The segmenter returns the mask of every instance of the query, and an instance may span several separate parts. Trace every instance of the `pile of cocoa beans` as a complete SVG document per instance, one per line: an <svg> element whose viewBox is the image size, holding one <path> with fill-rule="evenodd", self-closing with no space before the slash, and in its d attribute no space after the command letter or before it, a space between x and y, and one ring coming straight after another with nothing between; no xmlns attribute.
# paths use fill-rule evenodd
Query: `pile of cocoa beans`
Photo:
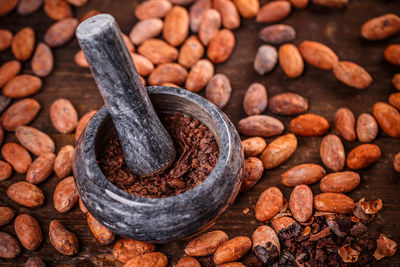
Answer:
<svg viewBox="0 0 400 267"><path fill-rule="evenodd" d="M310 100L295 93L283 92L268 99L267 87L260 83L252 83L247 90L243 102L243 108L248 117L238 122L237 129L241 135L249 137L242 141L246 161L241 192L249 190L261 179L265 170L276 168L292 157L298 146L297 136L322 136L320 154L324 167L314 163L298 165L281 174L282 185L294 188L287 202L278 187L267 187L254 205L255 218L263 223L254 233L252 237L240 236L229 239L223 231L208 232L190 241L185 250L186 255L175 266L201 266L196 257L210 256L210 265L231 267L244 265L238 261L252 249L262 263L267 258L265 250L276 258L280 251L280 233L295 223L304 226L322 216L328 221L333 216L348 214L359 220L370 221L383 206L382 200L366 202L362 199L355 203L346 193L356 189L362 179L356 170L371 166L380 159L382 151L373 143L380 130L394 138L400 138L400 93L390 94L387 103L377 102L372 109L372 114L364 113L356 117L350 109L344 107L337 110L334 125L340 136L329 133L331 126L327 120L318 114L307 113ZM305 40L297 47L292 43L296 38L296 30L292 25L274 24L290 15L293 10L307 7L309 0L275 0L261 6L259 0L146 0L136 6L135 15L138 20L129 34L121 33L144 84L155 85L180 86L195 93L204 92L205 97L222 109L229 101L233 87L228 76L214 73L214 65L227 61L235 48L235 29L240 27L241 19L255 19L256 23L268 23L257 36L266 44L259 47L254 60L254 70L262 76L274 70L278 64L289 78L297 78L304 74L305 62L323 70L331 71L338 80L350 87L363 90L373 82L372 75L356 63L340 59L331 48L315 40ZM79 22L107 10L90 10L78 20L74 16L74 9L86 4L87 0L2 0L0 4L0 16L5 16L14 10L23 17L42 8L53 23L45 32L43 42L36 44L37 38L33 29L28 26L15 33L0 28L0 52L10 49L15 59L0 65L0 84L3 94L0 98L0 144L6 134L14 134L19 143L10 142L2 145L1 151L4 161L0 159L0 181L9 179L14 171L26 175L26 180L12 184L7 190L7 197L24 208L37 208L43 204L45 197L39 185L54 173L61 179L53 193L54 210L65 214L79 202L82 212L86 214L89 228L99 242L106 245L114 241L115 235L91 216L80 201L72 175L72 162L75 148L71 145L61 147L57 153L52 138L39 129L28 126L40 112L41 104L32 97L43 88L43 80L51 73L55 64L52 50L62 46L72 39ZM14 258L21 253L21 246L28 250L36 250L44 240L41 226L33 216L25 213L17 214L11 207L0 207L0 227L13 222L16 236L0 231L0 258ZM121 239L114 243L113 256L125 266L167 266L169 259L151 244L129 239ZM91 111L80 118L74 106L69 100L61 98L54 101L50 107L50 122L60 134L74 134L76 140L96 110ZM400 32L400 18L394 14L385 14L366 21L360 30L362 37L371 41L385 39ZM65 255L76 255L79 251L79 239L58 220L51 220L48 229L49 240L58 252ZM394 255L398 244L381 234L374 255L376 259ZM400 65L400 44L390 44L382 57L392 64ZM337 250L344 262L357 262L358 252L348 244ZM346 8L349 0L312 0L312 4L338 9ZM301 234L312 242L336 232L334 227L324 229L313 236L305 226ZM289 124L290 133L284 134L285 125L274 116L262 115L267 108L275 115L296 116ZM81 50L71 57L79 67L89 67ZM341 138L348 142L358 140L363 143L346 154ZM46 266L38 256L27 260L26 266ZM323 193L314 196L308 185L318 182ZM22 62L29 61L31 74L21 74ZM400 152L393 159L394 169L400 173ZM393 77L393 86L400 91L400 73ZM264 138L278 136L268 145ZM343 171L346 165L351 171Z"/></svg>

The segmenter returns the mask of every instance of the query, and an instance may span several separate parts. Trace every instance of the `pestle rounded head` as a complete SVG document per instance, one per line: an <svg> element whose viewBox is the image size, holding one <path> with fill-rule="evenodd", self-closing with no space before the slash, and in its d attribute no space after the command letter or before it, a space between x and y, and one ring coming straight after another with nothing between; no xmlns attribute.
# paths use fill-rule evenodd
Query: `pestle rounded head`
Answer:
<svg viewBox="0 0 400 267"><path fill-rule="evenodd" d="M77 37L81 40L84 39L91 39L96 36L101 34L104 30L104 29L114 27L115 21L114 17L113 17L109 14L101 14L94 16L87 19L78 25L76 32Z"/></svg>

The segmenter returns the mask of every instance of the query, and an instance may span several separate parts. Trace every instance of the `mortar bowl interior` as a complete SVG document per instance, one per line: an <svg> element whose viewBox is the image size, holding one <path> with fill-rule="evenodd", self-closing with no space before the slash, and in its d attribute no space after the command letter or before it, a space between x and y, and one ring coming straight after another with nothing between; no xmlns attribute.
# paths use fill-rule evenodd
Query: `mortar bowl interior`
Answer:
<svg viewBox="0 0 400 267"><path fill-rule="evenodd" d="M243 177L243 166L244 158L240 138L234 126L223 112L214 105L202 97L183 89L172 87L155 86L146 88L154 108L159 116L172 115L180 113L200 121L209 128L217 140L219 147L219 156L217 164L209 176L201 183L192 189L178 195L164 198L144 198L127 193L112 183L105 177L97 163L97 159L110 138L116 134L113 123L106 107L101 108L90 121L81 135L77 143L74 161L74 175L77 188L82 202L95 219L115 233L125 237L148 242L160 243L169 242L189 237L206 229L213 225L217 218L231 205L238 194Z"/></svg>

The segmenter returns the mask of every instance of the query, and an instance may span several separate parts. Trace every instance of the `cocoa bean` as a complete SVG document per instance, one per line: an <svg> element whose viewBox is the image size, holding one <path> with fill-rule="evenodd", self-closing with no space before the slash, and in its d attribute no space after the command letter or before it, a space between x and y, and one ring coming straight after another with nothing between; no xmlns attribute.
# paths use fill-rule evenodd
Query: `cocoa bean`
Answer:
<svg viewBox="0 0 400 267"><path fill-rule="evenodd" d="M151 74L148 79L148 83L151 85L160 85L167 82L174 83L180 85L184 83L188 74L185 68L180 65L176 63L166 63L158 66L155 69Z"/></svg>
<svg viewBox="0 0 400 267"><path fill-rule="evenodd" d="M28 60L31 56L33 52L35 44L35 34L32 28L28 27L26 27L22 29L17 33L16 33L12 40L11 46L12 52L15 58L19 60L24 61Z"/></svg>
<svg viewBox="0 0 400 267"><path fill-rule="evenodd" d="M255 212L256 219L260 221L266 221L274 217L280 210L283 204L283 196L281 191L276 187L269 187L261 194L254 208Z"/></svg>
<svg viewBox="0 0 400 267"><path fill-rule="evenodd" d="M262 113L263 113L266 108L268 103L267 98L267 91L264 85L260 83L252 83L248 88L245 94L243 102L243 107L246 114L250 116L253 115L258 115Z"/></svg>
<svg viewBox="0 0 400 267"><path fill-rule="evenodd" d="M209 59L213 62L218 64L219 63L225 62L230 56L235 46L235 37L233 33L229 30L227 29L221 29L223 30L219 31L209 43L207 51L207 55Z"/></svg>
<svg viewBox="0 0 400 267"><path fill-rule="evenodd" d="M251 18L255 17L258 13L260 8L260 5L259 0L234 0L234 2L241 16L245 18Z"/></svg>
<svg viewBox="0 0 400 267"><path fill-rule="evenodd" d="M70 210L77 202L79 197L77 189L75 183L74 178L71 176L60 181L57 185L54 192L53 199L54 207L58 212L63 213L64 213Z"/></svg>
<svg viewBox="0 0 400 267"><path fill-rule="evenodd" d="M39 207L43 204L44 200L44 195L40 188L34 185L27 182L18 182L9 186L7 190L7 196L12 200L20 205L30 208L34 208Z"/></svg>
<svg viewBox="0 0 400 267"><path fill-rule="evenodd" d="M19 126L28 124L35 118L41 107L39 103L35 100L31 98L27 98L16 102L6 109L1 116L1 122L4 129L8 131L14 131Z"/></svg>
<svg viewBox="0 0 400 267"><path fill-rule="evenodd" d="M394 87L398 90L400 90L400 73L396 74L393 76L392 83ZM1 87L1 82L0 85Z"/></svg>
<svg viewBox="0 0 400 267"><path fill-rule="evenodd" d="M259 36L261 40L267 43L274 45L282 45L280 44L291 42L295 40L296 36L296 32L294 28L292 26L283 24L276 24L274 25L266 26L259 32Z"/></svg>
<svg viewBox="0 0 400 267"><path fill-rule="evenodd" d="M4 232L0 232L0 258L4 258L11 259L17 257L17 255L21 252L21 248L18 242L14 237L9 234ZM0 12L2 12L1 5L0 7Z"/></svg>
<svg viewBox="0 0 400 267"><path fill-rule="evenodd" d="M288 1L278 0L276 1L270 2L264 5L259 11L256 18L256 21L260 23L273 23L281 20L285 18L290 14L291 10L291 5Z"/></svg>
<svg viewBox="0 0 400 267"><path fill-rule="evenodd" d="M163 34L164 39L172 46L180 46L184 42L188 35L189 31L189 14L186 9L180 6L174 6L169 10L164 19Z"/></svg>
<svg viewBox="0 0 400 267"><path fill-rule="evenodd" d="M6 225L11 222L15 214L14 210L12 208L5 206L0 206L0 226L2 226Z"/></svg>
<svg viewBox="0 0 400 267"><path fill-rule="evenodd" d="M33 184L38 184L42 182L48 178L51 174L53 170L53 164L56 157L55 154L51 153L43 153L33 161L27 171L26 178L27 181Z"/></svg>
<svg viewBox="0 0 400 267"><path fill-rule="evenodd" d="M89 213L87 213L87 222L89 226L89 228L96 239L101 243L106 245L111 243L115 238L115 234L108 229L99 222Z"/></svg>
<svg viewBox="0 0 400 267"><path fill-rule="evenodd" d="M70 5L63 0L44 0L44 10L47 16L52 19L55 20L62 20L64 19L73 17L73 13L71 8Z"/></svg>
<svg viewBox="0 0 400 267"><path fill-rule="evenodd" d="M290 210L294 218L299 222L304 222L308 221L311 217L313 212L313 194L310 188L306 185L302 184L303 185L297 185L293 190L290 196L290 199L289 204Z"/></svg>
<svg viewBox="0 0 400 267"><path fill-rule="evenodd" d="M44 153L53 153L55 149L55 145L52 139L46 134L32 127L26 126L17 126L15 133L18 140L25 148L35 155L38 156Z"/></svg>
<svg viewBox="0 0 400 267"><path fill-rule="evenodd" d="M297 147L297 140L295 135L289 133L278 138L272 141L267 147L262 154L260 158L263 162L264 168L267 169L271 169L276 167L280 165L286 161L292 156L295 151Z"/></svg>
<svg viewBox="0 0 400 267"><path fill-rule="evenodd" d="M140 54L131 53L131 56L135 66L140 76L147 76L151 74L154 70L154 66L152 62L143 56L139 55Z"/></svg>
<svg viewBox="0 0 400 267"><path fill-rule="evenodd" d="M215 74L209 81L207 86L205 90L205 97L210 101L219 107L222 108L227 104L230 98L232 90L230 82L228 77L223 74Z"/></svg>
<svg viewBox="0 0 400 267"><path fill-rule="evenodd" d="M176 266L177 267L201 267L200 263L194 258L189 256L188 256L181 258L178 262Z"/></svg>
<svg viewBox="0 0 400 267"><path fill-rule="evenodd" d="M393 35L397 34L400 30L400 19L397 15L388 13L390 14L385 14L371 19L364 23L361 28L361 34L365 39L372 40L380 40L385 39Z"/></svg>
<svg viewBox="0 0 400 267"><path fill-rule="evenodd" d="M251 241L248 237L244 236L238 236L228 241L223 244L215 251L213 259L215 264L220 264L228 262L232 262L239 259L245 255L250 249L252 245Z"/></svg>
<svg viewBox="0 0 400 267"><path fill-rule="evenodd" d="M359 169L368 167L372 165L376 162L378 161L381 156L381 151L379 147L379 146L372 144L363 144L356 147L348 154L346 162L348 167L351 169Z"/></svg>
<svg viewBox="0 0 400 267"><path fill-rule="evenodd" d="M70 133L75 130L78 123L78 116L77 112L75 108L70 101L66 99L60 98L55 101L51 104L49 114L50 112L50 119L55 129L61 133Z"/></svg>
<svg viewBox="0 0 400 267"><path fill-rule="evenodd" d="M155 246L152 244L134 240L130 239L121 239L116 242L113 248L113 254L116 259L121 262L124 263L133 258L137 256L152 252L156 250Z"/></svg>
<svg viewBox="0 0 400 267"><path fill-rule="evenodd" d="M87 214L88 212L88 211L84 205L80 197L78 201L78 202L80 210L83 212L81 213Z"/></svg>
<svg viewBox="0 0 400 267"><path fill-rule="evenodd" d="M242 192L250 190L262 177L264 169L262 161L258 158L254 157L249 157L251 158L247 158L244 162L244 172L243 176L244 176L242 185L241 186L240 191Z"/></svg>
<svg viewBox="0 0 400 267"><path fill-rule="evenodd" d="M143 20L151 18L161 18L165 16L172 7L172 5L169 1L159 0L152 0L148 1L145 1L139 4L135 9L135 15L139 20Z"/></svg>
<svg viewBox="0 0 400 267"><path fill-rule="evenodd" d="M328 135L323 138L320 148L320 153L321 159L325 166L330 169L336 172L341 170L344 168L346 157L344 147L340 139L340 138L335 135Z"/></svg>
<svg viewBox="0 0 400 267"><path fill-rule="evenodd" d="M319 136L323 135L327 133L329 129L329 123L324 117L314 114L310 113L306 113L308 114L301 115L290 121L290 130L297 135L304 136Z"/></svg>
<svg viewBox="0 0 400 267"><path fill-rule="evenodd" d="M143 20L136 23L130 32L129 37L133 44L138 45L142 43L146 40L156 37L160 34L163 28L163 22L161 19L155 18L151 18L149 19Z"/></svg>
<svg viewBox="0 0 400 267"><path fill-rule="evenodd" d="M18 0L4 0L0 2L0 17L5 15L12 11L16 6L18 4Z"/></svg>
<svg viewBox="0 0 400 267"><path fill-rule="evenodd" d="M222 265L217 265L217 267L244 267L246 266L239 262L229 262L231 263L220 264Z"/></svg>
<svg viewBox="0 0 400 267"><path fill-rule="evenodd" d="M365 69L358 65L352 62L348 61L340 61L334 66L333 71L335 76L338 80L347 85L359 89L364 89L371 84L373 80L371 76Z"/></svg>
<svg viewBox="0 0 400 267"><path fill-rule="evenodd" d="M85 68L89 68L89 66L85 56L82 50L81 50L77 52L74 57L74 62L79 66Z"/></svg>
<svg viewBox="0 0 400 267"><path fill-rule="evenodd" d="M214 67L212 63L208 60L206 59L201 59L191 67L191 69L187 77L185 84L185 88L190 91L197 93L199 92L207 85L214 74ZM219 106L220 103L214 103Z"/></svg>
<svg viewBox="0 0 400 267"><path fill-rule="evenodd" d="M23 74L13 77L3 88L3 95L12 98L23 98L32 95L36 93L40 90L42 86L42 82L41 79L35 76L27 74Z"/></svg>
<svg viewBox="0 0 400 267"><path fill-rule="evenodd" d="M73 255L78 253L79 249L79 243L78 239L75 234L67 230L61 222L57 220L54 220L50 222L49 229L49 235L50 241L54 248L59 252L65 255Z"/></svg>
<svg viewBox="0 0 400 267"><path fill-rule="evenodd" d="M180 49L180 51L178 61L181 65L187 68L191 68L195 63L203 57L204 53L204 48L197 36L192 35L184 43Z"/></svg>
<svg viewBox="0 0 400 267"><path fill-rule="evenodd" d="M283 123L277 119L267 115L253 115L239 121L238 126L238 130L241 134L249 136L255 136L270 137L278 135L282 133L284 129Z"/></svg>
<svg viewBox="0 0 400 267"><path fill-rule="evenodd" d="M294 7L299 8L299 9L304 8L308 5L309 1L310 0L289 0Z"/></svg>
<svg viewBox="0 0 400 267"><path fill-rule="evenodd" d="M86 4L88 0L65 0L70 4L76 6L81 6Z"/></svg>
<svg viewBox="0 0 400 267"><path fill-rule="evenodd" d="M243 148L244 154L246 158L250 157L254 157L259 155L263 152L266 147L267 143L266 142L263 138L259 137L252 137L247 139L246 139L241 142Z"/></svg>
<svg viewBox="0 0 400 267"><path fill-rule="evenodd" d="M14 225L14 229L19 240L21 244L25 249L30 250L36 250L42 242L42 232L38 222L35 218L27 214L20 214L15 218Z"/></svg>
<svg viewBox="0 0 400 267"><path fill-rule="evenodd" d="M46 267L46 265L44 261L40 258L36 256L34 257L32 257L28 258L27 262L26 262L24 267Z"/></svg>
<svg viewBox="0 0 400 267"><path fill-rule="evenodd" d="M53 55L51 49L44 43L39 43L37 46L31 62L31 67L34 74L38 76L43 77L48 76L51 72L53 68Z"/></svg>
<svg viewBox="0 0 400 267"><path fill-rule="evenodd" d="M356 137L355 128L355 118L353 113L350 109L346 108L341 108L336 111L335 118L335 126L341 136L346 140L350 142L355 141Z"/></svg>
<svg viewBox="0 0 400 267"><path fill-rule="evenodd" d="M379 125L385 133L392 137L400 137L400 113L394 108L388 104L383 102L378 102L374 104L372 111L373 115L377 121Z"/></svg>
<svg viewBox="0 0 400 267"><path fill-rule="evenodd" d="M135 48L129 37L125 34L121 32L120 33L121 35L125 45L128 51L128 52L133 53L135 52Z"/></svg>
<svg viewBox="0 0 400 267"><path fill-rule="evenodd" d="M272 71L275 67L277 63L278 59L278 53L275 47L268 45L263 45L258 48L256 56L253 65L254 69L258 74L263 75L267 73Z"/></svg>
<svg viewBox="0 0 400 267"><path fill-rule="evenodd" d="M133 267L137 266L150 267L166 267L168 263L168 259L163 253L159 252L153 252L142 255L140 255L136 257L131 259L122 266L125 267Z"/></svg>
<svg viewBox="0 0 400 267"><path fill-rule="evenodd" d="M356 188L359 185L360 181L360 177L358 173L350 171L347 171L343 172L338 172L329 174L322 178L320 184L320 188L322 192L339 193L344 193L349 192Z"/></svg>
<svg viewBox="0 0 400 267"><path fill-rule="evenodd" d="M96 15L100 14L101 12L97 10L90 10L88 11L82 15L81 20L80 18L80 22L82 22L87 19Z"/></svg>
<svg viewBox="0 0 400 267"><path fill-rule="evenodd" d="M254 251L257 246L265 247L264 246L270 241L272 245L276 246L279 252L280 250L280 245L278 237L275 232L272 228L266 225L262 225L257 228L253 233L252 238L252 246Z"/></svg>
<svg viewBox="0 0 400 267"><path fill-rule="evenodd" d="M331 212L341 214L347 214L352 212L354 208L354 201L349 197L343 194L339 193L321 193L323 194L316 195L314 198L314 206L318 211L327 212Z"/></svg>
<svg viewBox="0 0 400 267"><path fill-rule="evenodd" d="M396 65L400 65L400 44L391 44L385 49L384 53L384 56L387 61L391 63Z"/></svg>
<svg viewBox="0 0 400 267"><path fill-rule="evenodd" d="M17 8L17 12L21 15L27 15L31 14L35 12L42 6L43 0L20 0Z"/></svg>
<svg viewBox="0 0 400 267"><path fill-rule="evenodd" d="M400 92L398 93L394 93L390 95L388 100L389 104L393 106L399 110L400 110Z"/></svg>
<svg viewBox="0 0 400 267"><path fill-rule="evenodd" d="M321 43L313 41L303 41L299 46L299 50L305 61L310 64L318 68L326 70L331 70L337 64L339 60L337 56L333 50L327 46Z"/></svg>
<svg viewBox="0 0 400 267"><path fill-rule="evenodd" d="M297 94L291 93L284 93L273 96L269 101L269 106L272 112L276 114L283 115L295 115L303 113L307 111L308 109L308 100L305 98Z"/></svg>
<svg viewBox="0 0 400 267"><path fill-rule="evenodd" d="M21 146L15 143L7 143L5 144L4 144L1 150L3 157L13 168L16 172L21 173L21 174L26 172L30 165L32 161L31 157L28 152L27 150L26 150Z"/></svg>
<svg viewBox="0 0 400 267"><path fill-rule="evenodd" d="M228 240L228 236L225 232L217 230L203 234L197 237L189 242L185 249L185 253L191 256L198 257L207 256L212 254L223 244Z"/></svg>
<svg viewBox="0 0 400 267"><path fill-rule="evenodd" d="M21 64L19 61L15 60L11 60L3 64L2 65L0 68L0 87L1 87L14 78L21 70Z"/></svg>
<svg viewBox="0 0 400 267"><path fill-rule="evenodd" d="M331 8L343 8L347 6L348 2L348 0L312 0L313 4L314 4Z"/></svg>
<svg viewBox="0 0 400 267"><path fill-rule="evenodd" d="M222 25L226 28L232 30L237 29L240 25L240 17L237 9L233 2L229 0L214 0L213 3L213 8L214 8L221 14L222 20Z"/></svg>
<svg viewBox="0 0 400 267"><path fill-rule="evenodd" d="M300 76L303 72L304 68L304 64L303 59L298 49L295 45L291 44L282 44L284 45L280 46L278 54L279 60L280 65L286 75L290 78L296 78Z"/></svg>
<svg viewBox="0 0 400 267"><path fill-rule="evenodd" d="M12 173L12 169L11 165L4 161L0 160L0 181L6 180L11 177Z"/></svg>
<svg viewBox="0 0 400 267"><path fill-rule="evenodd" d="M367 113L363 113L358 117L357 122L356 130L359 141L366 143L372 142L376 137L378 133L378 125L376 121L373 116Z"/></svg>
<svg viewBox="0 0 400 267"><path fill-rule="evenodd" d="M141 44L138 49L139 54L149 59L152 63L156 65L160 64L167 63L174 61L178 58L178 50L175 48L171 46L164 41L156 39L148 39ZM159 1L165 1L163 0L156 0Z"/></svg>
<svg viewBox="0 0 400 267"><path fill-rule="evenodd" d="M97 112L97 110L93 110L87 113L83 116L82 116L77 125L75 132L75 140L77 141L87 124L90 120Z"/></svg>
<svg viewBox="0 0 400 267"><path fill-rule="evenodd" d="M193 33L199 32L198 31L199 27L205 11L211 8L211 0L198 0L190 7L189 11L190 23L190 28Z"/></svg>
<svg viewBox="0 0 400 267"><path fill-rule="evenodd" d="M293 167L285 172L281 176L281 180L284 185L291 187L302 184L308 184L306 185L312 184L318 182L324 175L325 177L326 172L322 166L315 164L302 164L297 166Z"/></svg>
<svg viewBox="0 0 400 267"><path fill-rule="evenodd" d="M394 169L398 172L400 172L400 152L396 154L393 161Z"/></svg>
<svg viewBox="0 0 400 267"><path fill-rule="evenodd" d="M44 36L44 41L51 47L58 47L64 45L74 37L76 28L77 27L79 23L77 19L73 18L66 18L55 23L48 28Z"/></svg>
<svg viewBox="0 0 400 267"><path fill-rule="evenodd" d="M13 36L11 32L8 30L4 29L0 29L0 51L3 51L7 49L11 46Z"/></svg>
<svg viewBox="0 0 400 267"><path fill-rule="evenodd" d="M218 33L221 26L221 16L219 12L217 10L213 9L209 9L204 12L204 13L203 17L200 23L198 34L199 38L204 45L207 46L209 42L213 39L216 34Z"/></svg>

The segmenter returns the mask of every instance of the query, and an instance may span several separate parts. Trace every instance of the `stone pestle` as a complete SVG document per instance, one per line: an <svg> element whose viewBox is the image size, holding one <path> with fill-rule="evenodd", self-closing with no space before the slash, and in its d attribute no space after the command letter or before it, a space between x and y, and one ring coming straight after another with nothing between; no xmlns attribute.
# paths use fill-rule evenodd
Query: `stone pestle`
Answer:
<svg viewBox="0 0 400 267"><path fill-rule="evenodd" d="M170 136L163 126L154 109L143 84L120 34L120 30L114 18L108 14L100 14L86 20L79 25L76 31L76 35L83 51L104 101L117 131L127 165L132 172L140 176L149 176L163 171L173 163L176 155L175 147Z"/></svg>

